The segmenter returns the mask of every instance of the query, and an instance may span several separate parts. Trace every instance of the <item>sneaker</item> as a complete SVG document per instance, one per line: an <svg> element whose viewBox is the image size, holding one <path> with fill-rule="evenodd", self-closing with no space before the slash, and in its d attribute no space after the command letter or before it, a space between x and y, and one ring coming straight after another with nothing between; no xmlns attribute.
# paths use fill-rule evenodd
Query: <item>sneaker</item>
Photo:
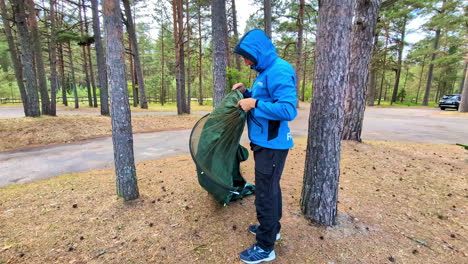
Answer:
<svg viewBox="0 0 468 264"><path fill-rule="evenodd" d="M274 250L270 251L265 251L255 244L252 246L253 247L243 251L239 254L241 260L246 263L250 264L254 264L264 262L271 261L275 259L276 257Z"/></svg>
<svg viewBox="0 0 468 264"><path fill-rule="evenodd" d="M259 227L259 225L250 225L248 229L250 233L253 233L251 234L256 235L256 233ZM279 240L281 237L280 233L277 233L276 236L276 240Z"/></svg>

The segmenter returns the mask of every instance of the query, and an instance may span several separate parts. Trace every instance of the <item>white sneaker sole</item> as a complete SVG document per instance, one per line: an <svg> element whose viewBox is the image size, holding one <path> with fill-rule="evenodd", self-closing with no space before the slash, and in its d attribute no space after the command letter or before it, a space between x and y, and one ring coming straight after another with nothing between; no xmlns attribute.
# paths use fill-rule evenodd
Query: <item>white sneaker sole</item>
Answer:
<svg viewBox="0 0 468 264"><path fill-rule="evenodd" d="M241 259L241 261L245 262L243 263L251 264L255 264L265 262L271 261L275 259L276 257L274 250L271 255L267 258L255 261L248 261Z"/></svg>

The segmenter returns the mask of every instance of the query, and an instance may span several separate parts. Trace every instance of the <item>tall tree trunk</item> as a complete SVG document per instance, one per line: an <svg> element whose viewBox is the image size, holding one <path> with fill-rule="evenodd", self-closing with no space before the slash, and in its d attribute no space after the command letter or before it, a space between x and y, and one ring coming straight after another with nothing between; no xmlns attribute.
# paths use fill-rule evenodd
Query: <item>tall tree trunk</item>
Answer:
<svg viewBox="0 0 468 264"><path fill-rule="evenodd" d="M418 86L416 98L415 102L417 105L419 98L420 90L422 82L422 78L424 70L426 58L426 57L425 55L423 60L422 67L422 68L420 73Z"/></svg>
<svg viewBox="0 0 468 264"><path fill-rule="evenodd" d="M221 0L212 0L212 28L213 50L213 66L214 106L215 107L221 102L224 96L226 88L226 44L224 43L225 39L226 31L226 14L225 1Z"/></svg>
<svg viewBox="0 0 468 264"><path fill-rule="evenodd" d="M50 68L50 72L51 94L51 103L50 108L49 115L56 116L56 93L58 89L58 82L56 66L56 62L57 56L56 52L57 48L56 42L57 36L56 31L55 10L55 6L56 0L50 0L50 15L49 13L50 21L50 26L51 32L49 46L50 54L49 52Z"/></svg>
<svg viewBox="0 0 468 264"><path fill-rule="evenodd" d="M370 71L369 75L370 74L368 82L369 84L368 88L369 92L367 98L366 98L368 107L369 106L374 106L375 97L376 93L377 85L377 62L372 60L373 57L374 59L376 55L378 50L378 39L379 33L375 30L374 37L374 42L372 50L371 62Z"/></svg>
<svg viewBox="0 0 468 264"><path fill-rule="evenodd" d="M60 66L59 64L60 72L61 83L62 95L62 103L66 106L68 106L67 91L65 71L65 65L64 54L64 49L63 44L59 44L58 52L59 56L58 55L59 59Z"/></svg>
<svg viewBox="0 0 468 264"><path fill-rule="evenodd" d="M304 56L304 66L302 78L303 78L302 84L301 97L300 99L303 103L305 100L305 93L306 85L307 67L307 62L308 56Z"/></svg>
<svg viewBox="0 0 468 264"><path fill-rule="evenodd" d="M428 74L425 92L423 99L422 105L427 106L428 104L430 92L433 76L434 65L434 61L435 61L439 46L439 42L441 31L440 29L437 29L434 41L434 50L432 54L431 61L430 61Z"/></svg>
<svg viewBox="0 0 468 264"><path fill-rule="evenodd" d="M106 59L107 71L109 78L109 86L111 93L111 103L112 135L114 150L114 159L116 172L117 194L127 200L137 199L139 196L134 158L130 107L128 100L128 91L126 79L125 69L123 37L123 31L121 21L121 13L119 0L103 0L103 9L106 40Z"/></svg>
<svg viewBox="0 0 468 264"><path fill-rule="evenodd" d="M315 63L314 91L309 120L309 130L304 177L304 182L301 199L301 208L305 217L321 225L330 226L336 224L338 189L340 170L340 159L343 118L344 95L348 85L348 72L350 61L349 56L350 52L351 32L354 2L353 0L320 0L317 36L317 47Z"/></svg>
<svg viewBox="0 0 468 264"><path fill-rule="evenodd" d="M461 81L460 82L458 93L461 94L463 90L464 86L464 84L466 81L466 74L468 67L468 62L465 62L464 67L464 68Z"/></svg>
<svg viewBox="0 0 468 264"><path fill-rule="evenodd" d="M394 88L392 96L391 103L396 102L398 93L400 77L401 73L402 63L402 59L404 46L405 34L406 28L407 16L404 17L403 27L400 40L398 52L398 58L396 76L394 86Z"/></svg>
<svg viewBox="0 0 468 264"><path fill-rule="evenodd" d="M28 13L27 23L30 30L31 35L32 39L32 45L36 68L36 77L38 81L39 90L41 98L41 105L42 113L46 115L50 115L50 101L48 92L46 76L41 47L41 40L39 35L36 17L36 12L35 5L33 0L27 0Z"/></svg>
<svg viewBox="0 0 468 264"><path fill-rule="evenodd" d="M198 5L198 30L199 48L198 67L199 89L199 105L203 105L203 101L202 72L202 39L201 14L201 5Z"/></svg>
<svg viewBox="0 0 468 264"><path fill-rule="evenodd" d="M265 26L264 30L267 36L271 39L272 35L272 19L271 0L264 0L264 14Z"/></svg>
<svg viewBox="0 0 468 264"><path fill-rule="evenodd" d="M237 21L237 13L235 1L236 0L232 0L232 9L233 25L234 41L236 44L239 40L238 28ZM236 68L238 71L241 71L241 56L237 54L234 54L235 58Z"/></svg>
<svg viewBox="0 0 468 264"><path fill-rule="evenodd" d="M85 79L87 91L88 99L88 103L89 107L93 107L93 101L91 91L90 79L88 69L88 62L87 58L88 58L86 50L86 45L82 43L81 47L82 51L82 63L83 71L85 74ZM80 5L79 8L80 29L81 36L84 36L84 27L83 25L85 22L82 17L83 12L85 12L84 9L84 5Z"/></svg>
<svg viewBox="0 0 468 264"><path fill-rule="evenodd" d="M175 46L176 52L176 82L177 86L176 90L177 94L176 98L177 104L177 110L179 115L186 113L185 87L185 66L184 59L185 61L184 46L184 42L183 35L184 31L183 24L183 9L182 0L173 0L173 13L174 35Z"/></svg>
<svg viewBox="0 0 468 264"><path fill-rule="evenodd" d="M387 51L389 39L389 35L387 29L386 32L386 38L384 50L384 56L382 66L383 64L381 80L380 85L379 96L378 101L378 105L382 104L381 103L381 101L383 89L385 77L385 71L386 63ZM386 91L385 92L386 94Z"/></svg>
<svg viewBox="0 0 468 264"><path fill-rule="evenodd" d="M165 84L165 70L164 72L165 64L165 55L164 34L164 30L162 24L161 26L161 31L160 29L161 39L161 84L160 97L160 101L161 105L164 105L165 103L165 97L166 93Z"/></svg>
<svg viewBox="0 0 468 264"><path fill-rule="evenodd" d="M132 50L132 45L130 40L129 43L129 51L130 73L130 77L132 85L132 89L133 105L135 107L137 107L139 103L138 97L138 93L136 85L136 73L134 65L133 55Z"/></svg>
<svg viewBox="0 0 468 264"><path fill-rule="evenodd" d="M381 0L357 0L356 4L355 21L353 27L351 45L351 51L349 79L349 86L345 93L344 115L343 140L352 140L361 142L361 135L365 108L366 92L366 88L373 45L373 41Z"/></svg>
<svg viewBox="0 0 468 264"><path fill-rule="evenodd" d="M299 11L297 22L298 31L297 32L298 37L297 41L296 54L296 90L297 98L296 107L299 107L300 91L300 85L302 70L303 48L303 28L305 1L306 0L300 0Z"/></svg>
<svg viewBox="0 0 468 264"><path fill-rule="evenodd" d="M465 78L461 99L461 101L459 107L459 112L468 112L468 71L466 71L466 66L465 67L465 74L464 78ZM468 63L468 57L465 62L465 65L467 65Z"/></svg>
<svg viewBox="0 0 468 264"><path fill-rule="evenodd" d="M15 43L13 35L10 26L10 21L11 19L8 14L5 4L5 0L0 0L0 5L1 15L3 23L4 31L8 44L8 46L12 63L13 63L16 80L20 93L24 110L25 116L30 116L29 112L28 103L28 96L24 84L23 79L23 75L20 60L17 50L17 46Z"/></svg>
<svg viewBox="0 0 468 264"><path fill-rule="evenodd" d="M25 0L18 0L12 2L16 24L18 29L21 48L21 59L23 66L23 76L26 80L26 90L28 97L28 111L25 112L32 117L37 117L41 115L39 104L39 99L37 86L36 79L36 74L34 68L33 62L34 60L33 45L31 42L30 34L27 27L26 22L25 4Z"/></svg>
<svg viewBox="0 0 468 264"><path fill-rule="evenodd" d="M140 107L143 109L148 109L148 107L145 88L142 69L140 60L139 56L138 47L135 29L132 16L131 11L129 0L122 0L124 7L125 11L125 15L127 19L127 30L129 33L129 37L132 43L133 52L134 58L135 69L137 73L137 78Z"/></svg>
<svg viewBox="0 0 468 264"><path fill-rule="evenodd" d="M90 83L92 88L93 106L93 107L97 107L98 105L97 101L96 84L94 74L93 65L91 57L91 52L90 45L86 45L87 51L87 56L89 68L90 78ZM89 26L88 24L86 6L84 2L86 0L82 0L83 9L84 11L85 31L86 35L89 35Z"/></svg>
<svg viewBox="0 0 468 264"><path fill-rule="evenodd" d="M91 0L92 7L93 23L93 29L95 42L97 65L100 93L101 115L105 115L107 116L110 114L109 107L107 79L107 73L105 64L106 62L101 37L100 22L99 18L98 5L98 0Z"/></svg>
<svg viewBox="0 0 468 264"><path fill-rule="evenodd" d="M190 115L191 99L191 50L190 44L191 42L191 30L190 26L189 5L189 1L186 1L186 15L187 35L187 98L186 113Z"/></svg>
<svg viewBox="0 0 468 264"><path fill-rule="evenodd" d="M72 51L71 44L72 43L68 42L69 56L69 63L71 75L70 82L69 82L70 84L73 88L74 95L74 99L75 103L74 104L76 109L79 108L79 101L77 88L75 75L73 59L73 55Z"/></svg>

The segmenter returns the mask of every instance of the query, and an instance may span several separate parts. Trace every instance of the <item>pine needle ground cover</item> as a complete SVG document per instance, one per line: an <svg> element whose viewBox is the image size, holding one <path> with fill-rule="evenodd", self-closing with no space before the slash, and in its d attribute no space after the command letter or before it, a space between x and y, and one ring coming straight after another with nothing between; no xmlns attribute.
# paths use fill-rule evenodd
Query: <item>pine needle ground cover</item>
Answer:
<svg viewBox="0 0 468 264"><path fill-rule="evenodd" d="M28 148L57 143L66 143L101 137L111 136L112 134L110 117L95 115L77 115L73 116L60 116L56 117L44 116L37 118L22 118L0 119L0 151L3 151L27 147ZM169 116L132 116L132 123L133 133L153 132L183 129L191 129L200 116L196 115L189 115L179 116L175 115Z"/></svg>
<svg viewBox="0 0 468 264"><path fill-rule="evenodd" d="M16 185L0 189L0 263L240 263L237 253L253 244L255 238L246 231L248 225L256 223L253 195L223 207L199 186L194 165L189 155L138 163L137 170L141 199L127 203L116 197L114 173L111 169L97 170L67 175L23 185ZM302 185L306 140L298 139L288 158L282 180L284 208L282 223L282 236L277 245L277 263L464 263L468 260L467 204L468 176L468 152L459 146L420 144L402 144L385 142L343 143L341 174L339 196L339 224L333 228L316 227L301 216L299 205ZM253 182L253 159L240 164L246 181Z"/></svg>

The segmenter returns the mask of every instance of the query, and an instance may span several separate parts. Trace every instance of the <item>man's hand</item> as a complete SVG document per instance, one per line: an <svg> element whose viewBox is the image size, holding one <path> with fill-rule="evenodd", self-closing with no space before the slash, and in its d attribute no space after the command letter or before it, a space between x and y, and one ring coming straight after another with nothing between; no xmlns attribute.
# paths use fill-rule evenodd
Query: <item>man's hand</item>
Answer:
<svg viewBox="0 0 468 264"><path fill-rule="evenodd" d="M242 95L246 90L246 88L245 88L243 83L237 83L232 86L232 90L239 90L240 93L241 91Z"/></svg>
<svg viewBox="0 0 468 264"><path fill-rule="evenodd" d="M247 112L255 107L257 100L257 99L250 98L246 98L239 101L238 104L245 112Z"/></svg>

